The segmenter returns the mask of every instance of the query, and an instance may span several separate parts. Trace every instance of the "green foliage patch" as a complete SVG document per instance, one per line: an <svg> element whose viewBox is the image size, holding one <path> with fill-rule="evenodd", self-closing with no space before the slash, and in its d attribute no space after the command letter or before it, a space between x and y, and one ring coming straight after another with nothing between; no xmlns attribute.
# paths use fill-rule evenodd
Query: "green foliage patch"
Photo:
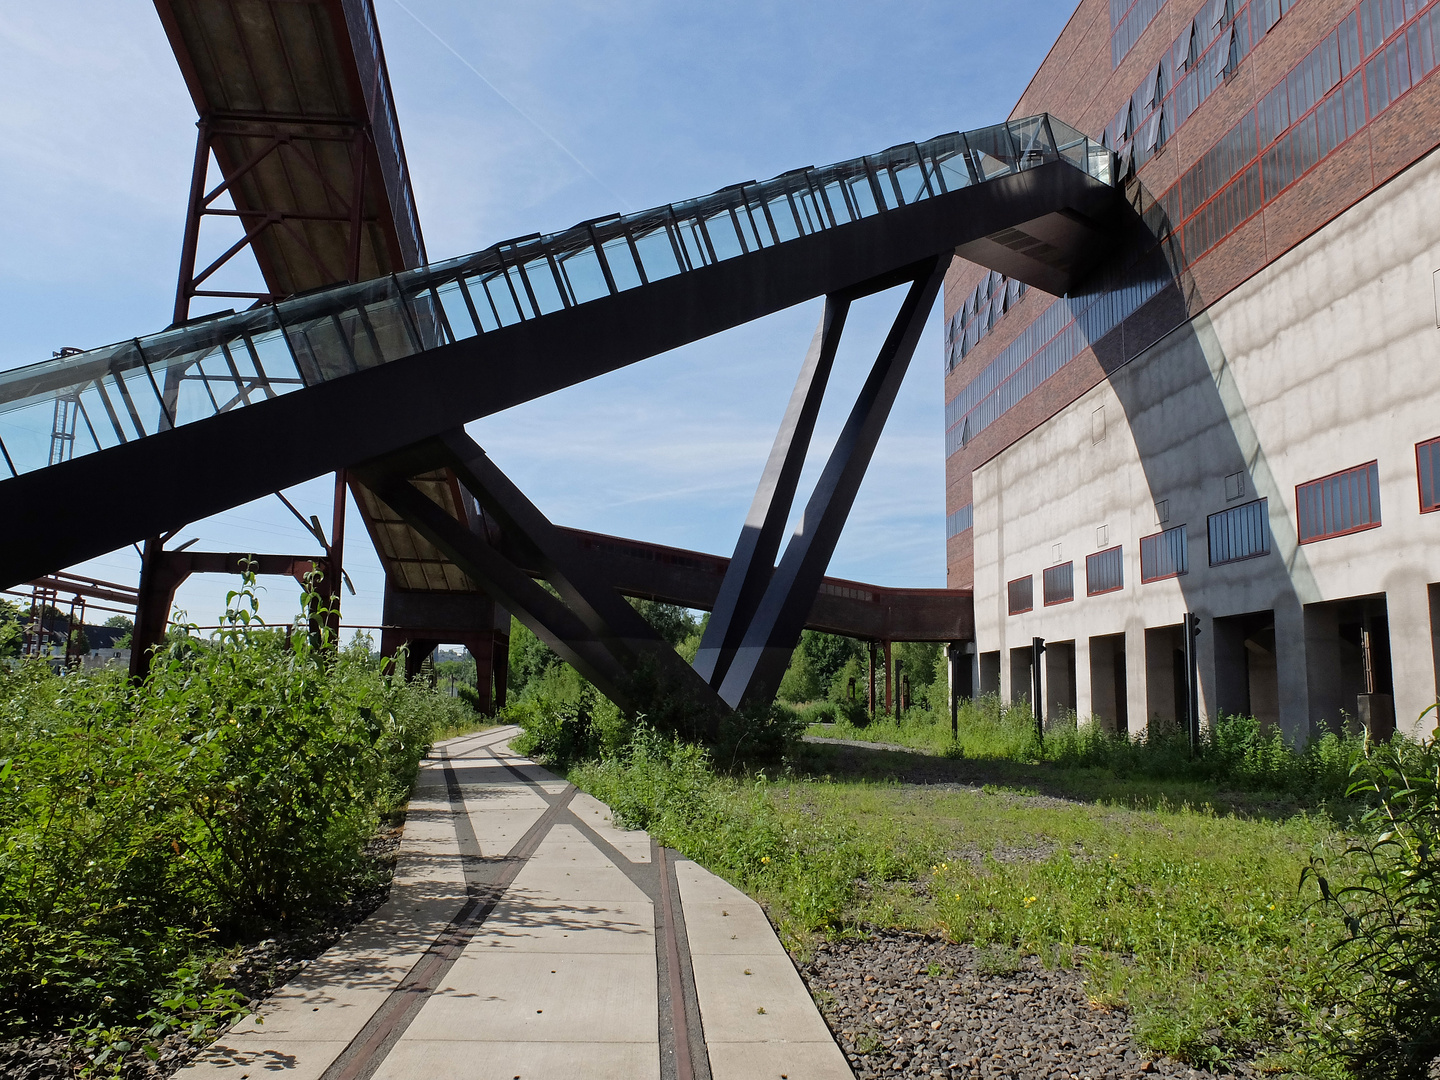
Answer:
<svg viewBox="0 0 1440 1080"><path fill-rule="evenodd" d="M97 1064L179 1026L214 1025L243 1005L209 971L208 958L223 945L311 923L348 898L372 870L361 851L381 820L403 808L423 750L436 727L457 723L461 703L390 675L361 642L336 650L300 616L291 627L266 627L259 618L253 575L230 596L222 628L209 640L178 632L156 653L147 681L136 687L116 668L54 674L39 661L0 670L0 1032L11 1034L73 1028ZM320 597L307 591L300 610L307 613Z"/></svg>

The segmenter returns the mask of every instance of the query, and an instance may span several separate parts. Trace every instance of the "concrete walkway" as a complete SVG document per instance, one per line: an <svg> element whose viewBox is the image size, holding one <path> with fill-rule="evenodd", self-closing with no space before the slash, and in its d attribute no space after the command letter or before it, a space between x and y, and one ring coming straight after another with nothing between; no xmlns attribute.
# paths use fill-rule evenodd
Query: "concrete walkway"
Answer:
<svg viewBox="0 0 1440 1080"><path fill-rule="evenodd" d="M180 1074L186 1080L371 1080L550 1080L556 1078L652 1080L850 1080L852 1073L760 907L724 881L658 845L644 832L617 829L604 805L507 749L518 729L507 727L438 744L423 763L410 808L389 900L337 944Z"/></svg>

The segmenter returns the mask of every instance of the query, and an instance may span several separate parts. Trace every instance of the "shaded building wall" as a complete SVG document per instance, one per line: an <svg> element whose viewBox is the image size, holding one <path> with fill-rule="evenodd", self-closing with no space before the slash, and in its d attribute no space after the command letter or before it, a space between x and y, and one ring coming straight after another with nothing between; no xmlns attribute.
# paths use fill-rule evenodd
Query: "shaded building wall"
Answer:
<svg viewBox="0 0 1440 1080"><path fill-rule="evenodd" d="M1081 717L1116 707L1090 684L1121 641L1129 731L1172 718L1168 634L1187 610L1200 614L1201 710L1207 717L1235 709L1244 679L1251 712L1268 714L1293 738L1339 724L1367 707L1357 697L1391 697L1398 725L1414 731L1417 716L1437 698L1432 598L1440 594L1440 513L1422 513L1416 445L1440 436L1440 335L1436 285L1440 254L1440 151L1398 175L1047 419L973 470L975 612L979 653L1028 648L1032 637L1075 642L1076 708ZM1379 525L1300 544L1296 486L1373 461L1378 482ZM1264 498L1269 554L1211 566L1208 518ZM1143 583L1140 539L1184 525L1187 572ZM1123 550L1123 588L1087 596L1085 559L1116 544ZM1046 607L1039 600L1044 568L1073 559L1075 601ZM1031 612L1008 615L1007 582L1034 574L1037 599ZM1029 694L1000 667L1001 695ZM1378 669L1368 677L1361 659L1368 646ZM1091 658L1091 640L1104 636L1104 655Z"/></svg>
<svg viewBox="0 0 1440 1080"><path fill-rule="evenodd" d="M968 385L982 386L995 365L1056 299L1035 290L1003 302L987 315L988 328L961 358L947 347L947 578L952 589L973 584L978 546L973 471L1085 394L1188 317L1196 316L1440 144L1440 80L1433 65L1440 20L1436 6L1407 4L1408 27L1381 21L1377 0L1254 0L1217 7L1209 0L1169 0L1137 34L1136 9L1116 23L1127 4L1082 0L1011 116L1049 111L1137 160L1135 198L1163 239L1177 279L1170 298L1159 296L1127 315L1104 340L1085 342L1065 364L966 438L966 414L957 408ZM1231 11L1245 41L1195 106L1185 80L1201 78L1203 68L1176 66L1175 46L1205 11ZM1299 100L1302 113L1281 123L1259 119L1293 74L1309 72L1333 35L1347 74L1315 101ZM944 289L947 332L988 272L957 258ZM1154 110L1137 105L1139 132L1124 138L1116 121L1159 67L1167 70ZM1162 116L1160 146L1152 152L1137 147L1154 112ZM1377 93L1371 75L1389 64L1390 84ZM992 400L969 412L971 420L995 406ZM1222 145L1246 147L1238 154L1219 154ZM1407 72L1399 84L1393 77L1397 62ZM1315 145L1314 130L1331 128Z"/></svg>

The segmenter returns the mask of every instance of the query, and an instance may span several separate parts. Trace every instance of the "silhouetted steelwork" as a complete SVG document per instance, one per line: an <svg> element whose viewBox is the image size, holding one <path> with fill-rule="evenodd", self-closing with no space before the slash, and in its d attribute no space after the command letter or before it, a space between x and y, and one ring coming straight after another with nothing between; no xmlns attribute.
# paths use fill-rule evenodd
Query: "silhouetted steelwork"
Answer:
<svg viewBox="0 0 1440 1080"><path fill-rule="evenodd" d="M849 298L828 296L817 328L714 605L693 666L711 686L719 687L761 602L772 575L797 486L850 305Z"/></svg>
<svg viewBox="0 0 1440 1080"><path fill-rule="evenodd" d="M922 262L866 381L861 390L798 525L744 633L735 656L720 685L720 696L732 707L772 699L784 673L908 366L949 264L948 253Z"/></svg>

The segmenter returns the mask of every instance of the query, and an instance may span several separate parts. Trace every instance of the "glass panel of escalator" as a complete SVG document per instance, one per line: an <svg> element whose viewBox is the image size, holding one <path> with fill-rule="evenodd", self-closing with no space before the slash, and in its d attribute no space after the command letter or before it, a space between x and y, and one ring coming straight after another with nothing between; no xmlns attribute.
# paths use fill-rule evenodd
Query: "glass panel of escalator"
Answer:
<svg viewBox="0 0 1440 1080"><path fill-rule="evenodd" d="M0 439L16 473L22 474L46 467L50 462L52 441L55 419L55 398L53 394L6 403L6 411L0 415Z"/></svg>
<svg viewBox="0 0 1440 1080"><path fill-rule="evenodd" d="M618 290L624 291L640 286L642 282L633 251L627 238L622 234L606 240L602 246L606 262ZM647 279L652 280L678 272L669 238L663 228L649 234L650 247L641 251ZM672 269L667 273L663 273L667 259ZM648 250L650 255L644 254L644 250ZM656 267L652 271L652 261Z"/></svg>
<svg viewBox="0 0 1440 1080"><path fill-rule="evenodd" d="M502 272L496 272L483 281L483 290L490 300L492 307L502 326L510 326L522 321L507 276Z"/></svg>
<svg viewBox="0 0 1440 1080"><path fill-rule="evenodd" d="M746 194L735 208L735 213L746 247L751 251L774 245L774 240L768 224L765 220L763 210L758 204L751 206L750 195Z"/></svg>
<svg viewBox="0 0 1440 1080"><path fill-rule="evenodd" d="M307 382L323 382L359 371L358 363L352 353L348 334L332 314L286 326L289 342L306 375Z"/></svg>
<svg viewBox="0 0 1440 1080"><path fill-rule="evenodd" d="M729 209L725 207L705 218L705 230L709 237L716 260L723 260L735 257L745 253L740 243L736 223Z"/></svg>
<svg viewBox="0 0 1440 1080"><path fill-rule="evenodd" d="M891 154L890 169L904 202L910 204L927 198L930 194L926 182L925 170L922 166L917 149L914 145L895 149Z"/></svg>
<svg viewBox="0 0 1440 1080"><path fill-rule="evenodd" d="M125 413L125 420L134 430L138 438L170 428L170 420L162 408L156 385L143 364L129 362L129 356L122 360L117 357L115 363L116 370L107 381L106 389L117 395ZM130 348L138 361L139 353L132 344Z"/></svg>
<svg viewBox="0 0 1440 1080"><path fill-rule="evenodd" d="M1055 149L1046 130L1044 116L1025 118L1009 122L1008 126L1018 153L1019 169L1028 169L1055 159Z"/></svg>
<svg viewBox="0 0 1440 1080"><path fill-rule="evenodd" d="M691 269L702 267L710 262L703 237L700 233L698 223L694 218L681 218L677 217L675 224L677 234L680 238Z"/></svg>
<svg viewBox="0 0 1440 1080"><path fill-rule="evenodd" d="M114 404L103 395L99 384L90 383L78 394L83 413L84 426L89 441L95 443L97 449L106 449L121 444L124 430L120 425L120 418L114 411Z"/></svg>
<svg viewBox="0 0 1440 1080"><path fill-rule="evenodd" d="M277 395L287 393L306 385L282 329L275 328L252 334L240 340L245 346L244 355L248 356L257 378L261 380L266 390ZM234 349L238 365L240 362L241 351L238 347Z"/></svg>
<svg viewBox="0 0 1440 1080"><path fill-rule="evenodd" d="M1089 171L1088 138L1082 133L1053 117L1048 117L1049 130L1055 141L1055 149L1060 157L1081 170Z"/></svg>
<svg viewBox="0 0 1440 1080"><path fill-rule="evenodd" d="M547 255L541 255L527 259L521 266L529 283L541 315L549 314L563 309L566 305L561 295L559 286Z"/></svg>
<svg viewBox="0 0 1440 1080"><path fill-rule="evenodd" d="M588 245L557 256L557 262L562 272L573 303L580 304L610 295L610 290L594 246ZM630 259L627 247L626 258ZM631 260L633 277L633 260Z"/></svg>
<svg viewBox="0 0 1440 1080"><path fill-rule="evenodd" d="M861 217L873 216L879 212L871 182L868 173L862 172L846 179L845 183L849 193L852 205Z"/></svg>
<svg viewBox="0 0 1440 1080"><path fill-rule="evenodd" d="M405 342L406 347L423 351L439 347L449 342L450 338L440 306L432 292L426 289L418 292L408 291L404 293L404 309L409 315L409 322L401 324L400 328L407 331ZM387 341L382 338L381 343L386 362L410 353L397 353L392 356Z"/></svg>
<svg viewBox="0 0 1440 1080"><path fill-rule="evenodd" d="M845 225L856 219L856 214L848 202L845 184L839 176L832 174L816 177L821 186L822 195L836 223Z"/></svg>
<svg viewBox="0 0 1440 1080"><path fill-rule="evenodd" d="M436 286L435 290L452 334L457 340L477 336L481 329L475 324L480 312L472 316L470 307L466 302L466 297L457 278Z"/></svg>
<svg viewBox="0 0 1440 1080"><path fill-rule="evenodd" d="M976 170L982 182L1013 172L1017 160L1015 148L1008 128L1002 124L964 134Z"/></svg>
<svg viewBox="0 0 1440 1080"><path fill-rule="evenodd" d="M796 213L791 203L789 193L783 190L769 193L766 198L766 206L778 240L784 242L798 238L801 234L801 229L797 220Z"/></svg>

